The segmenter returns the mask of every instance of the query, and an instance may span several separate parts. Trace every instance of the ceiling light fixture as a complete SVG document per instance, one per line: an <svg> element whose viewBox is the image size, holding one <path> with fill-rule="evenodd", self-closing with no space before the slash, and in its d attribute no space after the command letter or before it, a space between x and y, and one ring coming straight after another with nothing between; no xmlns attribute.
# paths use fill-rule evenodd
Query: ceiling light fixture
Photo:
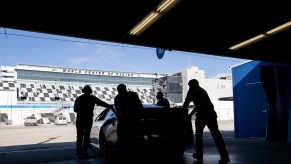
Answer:
<svg viewBox="0 0 291 164"><path fill-rule="evenodd" d="M130 30L129 34L132 35L138 36L139 35L146 29L150 26L156 21L164 14L177 4L177 3L181 1L182 0L164 0L152 11L133 28Z"/></svg>
<svg viewBox="0 0 291 164"><path fill-rule="evenodd" d="M264 39L270 35L272 35L284 30L291 27L291 21L288 22L277 27L270 30L263 34L261 34L257 36L247 40L235 45L230 47L229 49L232 50L237 50L251 44L260 40Z"/></svg>
<svg viewBox="0 0 291 164"><path fill-rule="evenodd" d="M175 1L173 0L165 0L157 7L157 11L160 12L162 12L170 5Z"/></svg>
<svg viewBox="0 0 291 164"><path fill-rule="evenodd" d="M267 36L263 34L261 34L257 36L252 38L240 43L233 46L228 49L232 50L236 50L246 46L253 43L258 41L264 38L265 37Z"/></svg>
<svg viewBox="0 0 291 164"><path fill-rule="evenodd" d="M143 27L144 29L148 27L147 26L151 25L150 24L150 22L154 22L152 21L159 16L157 12L151 12L148 16L143 19L140 24L137 25L139 26L137 26L132 30L130 32L131 35L139 35L136 33L140 32L139 33L143 32L141 30Z"/></svg>
<svg viewBox="0 0 291 164"><path fill-rule="evenodd" d="M266 32L266 34L271 35L277 33L290 27L291 27L291 21L288 22L273 29Z"/></svg>

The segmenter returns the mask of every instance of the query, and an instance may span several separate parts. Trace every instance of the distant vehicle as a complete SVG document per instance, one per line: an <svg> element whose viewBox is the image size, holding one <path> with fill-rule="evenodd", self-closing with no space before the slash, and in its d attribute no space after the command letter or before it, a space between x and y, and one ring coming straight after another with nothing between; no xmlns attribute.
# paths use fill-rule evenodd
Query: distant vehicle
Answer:
<svg viewBox="0 0 291 164"><path fill-rule="evenodd" d="M136 133L136 138L135 143L139 149L134 151L142 154L146 153L147 150L152 152L152 150L157 153L164 153L173 157L181 157L184 153L187 143L186 144L185 117L183 114L183 110L179 108L165 108L152 104L143 104L144 108L141 113L141 118L139 123L139 129ZM91 133L91 145L98 149L99 149L100 155L107 156L112 155L118 153L118 149L117 144L118 140L117 127L117 123L118 121L116 115L115 106L110 107L102 111L93 122Z"/></svg>
<svg viewBox="0 0 291 164"><path fill-rule="evenodd" d="M31 126L37 126L37 120L35 116L29 116L25 118L24 119L24 125L26 126L30 125Z"/></svg>
<svg viewBox="0 0 291 164"><path fill-rule="evenodd" d="M55 125L67 125L67 120L65 116L60 115L58 116L57 116L55 121Z"/></svg>

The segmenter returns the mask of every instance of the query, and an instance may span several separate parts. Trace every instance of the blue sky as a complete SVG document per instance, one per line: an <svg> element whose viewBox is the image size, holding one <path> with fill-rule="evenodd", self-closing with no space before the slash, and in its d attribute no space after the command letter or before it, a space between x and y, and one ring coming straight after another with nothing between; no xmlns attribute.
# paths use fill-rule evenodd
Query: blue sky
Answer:
<svg viewBox="0 0 291 164"><path fill-rule="evenodd" d="M60 36L8 29L0 28L0 65L14 66L18 63L43 65L65 67L114 71L133 72L156 73L167 73L171 74L184 69L192 65L204 70L206 76L213 76L219 73L232 73L228 68L229 67L245 61L244 59L222 57L200 54L176 51L166 51L164 56L161 60L156 57L156 48L145 47L107 42Z"/></svg>

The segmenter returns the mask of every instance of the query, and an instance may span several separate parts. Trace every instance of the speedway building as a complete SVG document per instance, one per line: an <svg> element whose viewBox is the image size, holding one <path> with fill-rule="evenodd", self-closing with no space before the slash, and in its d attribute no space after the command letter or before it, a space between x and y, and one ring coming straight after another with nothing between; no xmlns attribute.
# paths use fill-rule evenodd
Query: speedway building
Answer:
<svg viewBox="0 0 291 164"><path fill-rule="evenodd" d="M38 124L45 124L54 123L57 116L62 115L66 117L69 124L75 120L75 114L73 111L73 107L75 99L82 94L81 89L88 84L92 87L93 94L107 103L112 104L117 93L116 86L122 83L126 85L128 89L137 93L143 103L155 103L155 95L157 91L162 91L171 103L172 106L178 106L182 104L188 90L187 84L190 79L195 78L199 81L201 86L207 90L213 102L220 119L233 119L232 84L231 74L220 74L211 78L205 76L203 71L194 66L172 74L124 72L98 70L94 70L75 68L66 68L54 66L48 66L24 64L17 64L15 67L11 66L1 66L0 77L0 125L23 125L24 118L30 116L34 116L38 119ZM96 107L95 113L98 114L102 108Z"/></svg>

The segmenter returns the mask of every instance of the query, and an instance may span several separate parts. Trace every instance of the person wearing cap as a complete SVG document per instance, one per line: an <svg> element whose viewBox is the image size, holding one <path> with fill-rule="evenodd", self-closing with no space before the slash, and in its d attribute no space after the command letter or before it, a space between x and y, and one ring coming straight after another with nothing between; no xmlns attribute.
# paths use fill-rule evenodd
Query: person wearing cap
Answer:
<svg viewBox="0 0 291 164"><path fill-rule="evenodd" d="M157 92L156 99L157 97L157 105L165 107L170 107L170 105L169 101L165 98L164 99L164 94L161 92Z"/></svg>
<svg viewBox="0 0 291 164"><path fill-rule="evenodd" d="M74 110L77 114L76 127L77 131L76 152L76 157L79 158L87 157L88 156L87 152L87 148L90 147L90 136L93 120L93 116L94 106L97 105L107 108L111 107L110 106L110 105L96 97L96 96L92 95L92 90L90 86L86 84L82 90L82 95L76 98L74 105Z"/></svg>
<svg viewBox="0 0 291 164"><path fill-rule="evenodd" d="M207 126L211 133L221 158L219 161L220 164L224 164L229 162L230 161L228 152L226 149L224 140L218 128L217 117L217 115L214 109L214 107L209 97L207 92L201 87L199 86L199 82L195 79L193 79L188 82L189 88L188 92L183 105L183 109L188 113L188 109L190 102L193 102L195 107L190 113L188 116L191 117L195 114L196 117L195 122L196 131L195 135L196 149L196 153L193 153L193 158L194 158L201 162L203 161L203 131L205 127L206 126Z"/></svg>

